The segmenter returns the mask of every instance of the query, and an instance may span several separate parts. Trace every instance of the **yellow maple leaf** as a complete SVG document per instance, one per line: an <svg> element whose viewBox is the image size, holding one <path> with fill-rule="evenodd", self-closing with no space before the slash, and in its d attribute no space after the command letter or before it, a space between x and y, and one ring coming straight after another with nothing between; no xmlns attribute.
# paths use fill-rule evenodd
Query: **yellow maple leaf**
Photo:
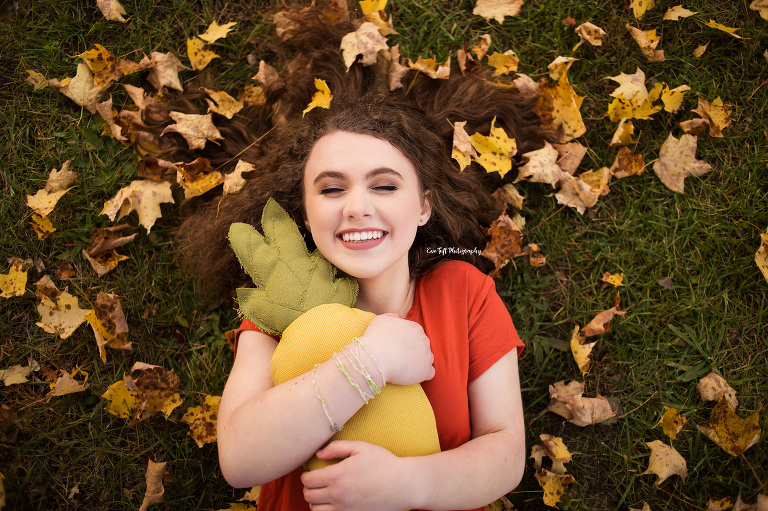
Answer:
<svg viewBox="0 0 768 511"><path fill-rule="evenodd" d="M204 115L198 114L186 114L179 112L171 111L170 116L176 123L169 125L161 132L161 136L170 132L176 132L182 135L188 143L190 149L204 149L207 140L213 141L223 139L223 137L213 122L212 112Z"/></svg>
<svg viewBox="0 0 768 511"><path fill-rule="evenodd" d="M206 43L198 37L187 39L187 51L190 61L192 69L197 70L202 70L215 58L221 57L214 52L209 50L205 50L204 47Z"/></svg>
<svg viewBox="0 0 768 511"><path fill-rule="evenodd" d="M543 498L543 502L548 506L557 508L557 505L565 494L568 486L576 481L572 475L559 475L544 469L541 473L536 473L535 476L538 482L544 491Z"/></svg>
<svg viewBox="0 0 768 511"><path fill-rule="evenodd" d="M766 229L766 233L760 235L761 237L761 244L757 251L755 255L755 261L758 267L763 274L768 283L768 229Z"/></svg>
<svg viewBox="0 0 768 511"><path fill-rule="evenodd" d="M526 163L519 168L519 172L515 182L526 180L532 182L537 182L550 184L554 189L561 180L566 179L566 175L558 165L557 162L559 155L557 151L552 145L545 141L545 145L540 149L523 154L523 159Z"/></svg>
<svg viewBox="0 0 768 511"><path fill-rule="evenodd" d="M359 3L363 13L365 15L374 13L385 9L388 0L360 0Z"/></svg>
<svg viewBox="0 0 768 511"><path fill-rule="evenodd" d="M340 46L345 64L348 70L357 59L358 55L362 55L360 62L363 66L371 65L376 63L377 55L379 50L387 50L388 48L386 39L381 35L377 26L370 22L366 21L354 32L346 34L342 39Z"/></svg>
<svg viewBox="0 0 768 511"><path fill-rule="evenodd" d="M610 284L615 287L626 286L623 283L624 273L611 274L610 272L606 272L600 279L602 281Z"/></svg>
<svg viewBox="0 0 768 511"><path fill-rule="evenodd" d="M229 119L230 119L244 107L244 103L232 97L224 91L216 91L203 87L203 88L213 101L205 98L209 106L209 112L214 112L224 116Z"/></svg>
<svg viewBox="0 0 768 511"><path fill-rule="evenodd" d="M222 184L225 180L224 176L221 172L213 170L210 165L210 161L205 158L199 157L190 164L180 163L177 167L177 182L181 185L184 190L186 199L199 196L216 187Z"/></svg>
<svg viewBox="0 0 768 511"><path fill-rule="evenodd" d="M125 373L123 379L118 381L111 385L101 397L105 399L109 402L107 409L108 412L120 418L131 418L136 408L139 394L132 384L129 384L130 377Z"/></svg>
<svg viewBox="0 0 768 511"><path fill-rule="evenodd" d="M732 109L731 105L727 104L723 104L722 100L718 97L710 103L704 98L699 95L698 102L698 107L691 112L699 114L707 123L710 129L709 134L714 137L722 137L722 130L732 123L730 116Z"/></svg>
<svg viewBox="0 0 768 511"><path fill-rule="evenodd" d="M102 362L106 363L106 353L105 346L116 349L131 350L133 345L125 339L128 330L128 326L117 295L100 292L97 297L94 308L86 318L93 330Z"/></svg>
<svg viewBox="0 0 768 511"><path fill-rule="evenodd" d="M623 72L616 76L605 77L616 82L620 85L609 94L613 97L619 97L628 101L636 101L638 104L649 99L649 93L645 84L645 73L638 67L635 73L630 75Z"/></svg>
<svg viewBox="0 0 768 511"><path fill-rule="evenodd" d="M121 189L113 198L106 202L100 214L106 215L114 222L116 215L118 220L133 211L137 212L140 224L149 232L157 219L161 217L160 203L174 203L170 183L166 181L160 182L146 180L144 181L134 181L129 185Z"/></svg>
<svg viewBox="0 0 768 511"><path fill-rule="evenodd" d="M23 264L20 259L16 259L12 264L7 274L0 274L0 297L7 298L21 296L25 293L27 280L27 270L23 270Z"/></svg>
<svg viewBox="0 0 768 511"><path fill-rule="evenodd" d="M216 428L218 411L221 397L217 396L206 395L202 406L190 407L180 420L190 425L190 429L189 434L201 449L206 443L212 443L216 441L217 437L217 432Z"/></svg>
<svg viewBox="0 0 768 511"><path fill-rule="evenodd" d="M653 486L657 486L671 476L676 475L680 476L684 481L687 476L687 464L684 458L672 447L658 440L645 443L651 450L651 452L648 469L640 475L653 474L659 476Z"/></svg>
<svg viewBox="0 0 768 511"><path fill-rule="evenodd" d="M86 63L80 63L77 67L77 71L75 77L71 78L66 78L60 81L55 79L49 80L49 84L58 87L61 93L73 100L77 104L86 108L92 113L94 112L93 105L104 90L104 86L98 85L95 81L92 73Z"/></svg>
<svg viewBox="0 0 768 511"><path fill-rule="evenodd" d="M684 18L697 14L697 12L691 11L685 8L681 4L670 8L667 10L662 20L669 20L678 21L681 17Z"/></svg>
<svg viewBox="0 0 768 511"><path fill-rule="evenodd" d="M519 63L519 59L516 55L513 50L508 50L502 54L496 52L488 57L488 64L495 69L495 70L492 76L499 76L507 74L517 71Z"/></svg>
<svg viewBox="0 0 768 511"><path fill-rule="evenodd" d="M537 114L542 118L542 123L547 127L555 129L559 134L559 143L568 142L584 134L586 129L579 110L584 98L576 94L573 88L568 82L567 73L563 73L556 86L552 87L543 78L539 85L539 95L536 110Z"/></svg>
<svg viewBox="0 0 768 511"><path fill-rule="evenodd" d="M583 375L587 373L591 364L590 354L594 347L596 342L584 344L586 338L580 332L580 328L577 324L574 328L570 341L570 346L572 354L582 374Z"/></svg>
<svg viewBox="0 0 768 511"><path fill-rule="evenodd" d="M512 156L516 153L517 149L515 138L509 138L503 128L495 126L496 117L492 121L489 135L486 136L479 133L475 133L469 137L472 145L478 154L475 161L485 168L488 173L498 172L502 178L511 168Z"/></svg>
<svg viewBox="0 0 768 511"><path fill-rule="evenodd" d="M684 179L690 176L699 177L711 170L711 165L695 158L697 140L696 136L685 134L678 140L671 134L661 146L659 158L654 164L654 172L666 187L677 193L684 193Z"/></svg>
<svg viewBox="0 0 768 511"><path fill-rule="evenodd" d="M79 309L77 297L71 295L66 291L59 291L48 276L44 276L41 280L36 283L38 290L37 294L42 300L36 307L42 319L36 324L49 333L58 335L63 339L68 338L85 320L91 309Z"/></svg>
<svg viewBox="0 0 768 511"><path fill-rule="evenodd" d="M626 27L640 48L642 52L646 57L650 61L660 62L665 60L664 54L663 50L657 50L656 48L660 41L660 36L657 35L655 29L647 31L644 31L632 26L627 22Z"/></svg>
<svg viewBox="0 0 768 511"><path fill-rule="evenodd" d="M761 432L759 424L759 411L744 420L735 413L724 395L713 408L708 425L698 425L699 430L724 450L733 456L739 456L749 448L759 441Z"/></svg>
<svg viewBox="0 0 768 511"><path fill-rule="evenodd" d="M676 408L664 406L664 413L659 421L656 425L657 428L660 424L662 426L663 432L673 440L675 440L677 433L679 433L687 420L686 418L681 416Z"/></svg>
<svg viewBox="0 0 768 511"><path fill-rule="evenodd" d="M124 7L120 4L118 0L96 0L97 6L107 20L125 23L126 21L123 17L126 13Z"/></svg>
<svg viewBox="0 0 768 511"><path fill-rule="evenodd" d="M634 17L637 19L641 19L647 10L653 8L655 4L654 0L630 0L630 6L633 10Z"/></svg>
<svg viewBox="0 0 768 511"><path fill-rule="evenodd" d="M546 454L553 461L552 472L559 475L564 475L566 471L564 464L572 460L571 454L565 445L561 437L557 437L547 434L541 434L540 438L542 442L542 446Z"/></svg>
<svg viewBox="0 0 768 511"><path fill-rule="evenodd" d="M580 37L580 41L574 47L572 51L574 51L582 44L586 41L587 42L594 46L601 46L603 43L603 38L607 33L601 28L589 22L585 22L576 27L575 31Z"/></svg>
<svg viewBox="0 0 768 511"><path fill-rule="evenodd" d="M634 155L627 147L622 147L610 169L612 176L617 179L627 177L633 175L638 175L644 173L644 164L642 154Z"/></svg>
<svg viewBox="0 0 768 511"><path fill-rule="evenodd" d="M97 43L94 48L78 55L90 69L93 74L94 81L97 85L104 86L116 80L122 75L122 71L118 67L116 58L105 48L101 45Z"/></svg>
<svg viewBox="0 0 768 511"><path fill-rule="evenodd" d="M723 25L718 23L711 19L705 26L717 29L726 33L736 38L742 39L741 35L734 34L740 28L734 28Z"/></svg>
<svg viewBox="0 0 768 511"><path fill-rule="evenodd" d="M478 15L483 17L488 21L495 19L498 23L503 24L505 16L517 16L519 13L523 4L523 0L477 0L473 11L473 15Z"/></svg>
<svg viewBox="0 0 768 511"><path fill-rule="evenodd" d="M454 132L452 150L451 156L460 164L460 172L471 163L472 159L478 157L477 153L473 147L471 140L465 129L467 121L458 121L454 123Z"/></svg>
<svg viewBox="0 0 768 511"><path fill-rule="evenodd" d="M56 231L56 229L48 217L38 215L37 213L32 213L31 224L38 237L38 239L43 240L47 238L51 234Z"/></svg>
<svg viewBox="0 0 768 511"><path fill-rule="evenodd" d="M573 63L579 59L571 57L558 56L555 60L548 65L549 75L552 80L558 80L562 75L566 73Z"/></svg>
<svg viewBox="0 0 768 511"><path fill-rule="evenodd" d="M421 57L418 57L415 63L409 59L408 67L417 71L419 71L434 79L448 79L450 72L450 55L443 65L438 65L437 61L433 58L425 59Z"/></svg>
<svg viewBox="0 0 768 511"><path fill-rule="evenodd" d="M704 44L706 45L698 45L696 49L694 50L693 55L696 59L700 57L704 54L707 48L708 44Z"/></svg>
<svg viewBox="0 0 768 511"><path fill-rule="evenodd" d="M255 106L262 105L266 102L266 98L264 94L262 86L246 85L242 93L238 98L246 105L251 106Z"/></svg>
<svg viewBox="0 0 768 511"><path fill-rule="evenodd" d="M589 171L581 173L578 177L581 181L592 188L592 192L601 195L607 195L610 191L608 184L611 178L610 170L606 167L603 167L594 171Z"/></svg>
<svg viewBox="0 0 768 511"><path fill-rule="evenodd" d="M317 90L312 96L311 101L302 113L302 118L308 112L315 108L320 108L329 109L333 96L325 80L314 78L314 84Z"/></svg>
<svg viewBox="0 0 768 511"><path fill-rule="evenodd" d="M164 87L168 87L182 92L183 90L178 74L180 70L189 69L171 52L166 53L152 52L150 56L152 62L156 64L151 70L147 78L151 85L159 91Z"/></svg>
<svg viewBox="0 0 768 511"><path fill-rule="evenodd" d="M237 22L230 22L220 26L214 19L203 34L199 34L198 37L202 40L208 43L212 43L219 39L226 37L231 30L236 26Z"/></svg>
<svg viewBox="0 0 768 511"><path fill-rule="evenodd" d="M664 110L671 113L677 112L680 108L685 94L691 88L686 85L682 85L670 90L666 85L661 95L661 99L664 105Z"/></svg>
<svg viewBox="0 0 768 511"><path fill-rule="evenodd" d="M28 76L25 81L30 82L33 86L35 91L41 90L49 85L48 80L40 73L36 71L32 70L27 70Z"/></svg>
<svg viewBox="0 0 768 511"><path fill-rule="evenodd" d="M622 118L617 126L616 130L610 142L611 147L624 146L635 143L632 137L634 133L634 126L630 119Z"/></svg>

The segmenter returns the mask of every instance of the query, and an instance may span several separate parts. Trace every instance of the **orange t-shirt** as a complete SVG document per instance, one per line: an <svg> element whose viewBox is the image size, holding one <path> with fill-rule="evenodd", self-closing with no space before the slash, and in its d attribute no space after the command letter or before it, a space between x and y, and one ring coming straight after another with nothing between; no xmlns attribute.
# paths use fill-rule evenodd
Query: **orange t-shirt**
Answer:
<svg viewBox="0 0 768 511"><path fill-rule="evenodd" d="M451 260L441 264L426 276L417 281L413 304L405 319L420 323L430 341L434 357L435 377L421 384L434 410L441 450L446 451L466 443L471 437L471 429L467 386L515 347L521 353L523 346L506 307L496 292L494 281L468 263ZM259 511L308 511L309 507L303 497L303 486L299 478L304 469L300 467L294 471L262 486L259 501ZM246 330L260 330L245 318L237 333Z"/></svg>

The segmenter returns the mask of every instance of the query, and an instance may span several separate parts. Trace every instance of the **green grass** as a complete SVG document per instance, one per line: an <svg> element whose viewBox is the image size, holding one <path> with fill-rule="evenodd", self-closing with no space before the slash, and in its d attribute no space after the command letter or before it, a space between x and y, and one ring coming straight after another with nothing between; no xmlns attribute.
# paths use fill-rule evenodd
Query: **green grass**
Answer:
<svg viewBox="0 0 768 511"><path fill-rule="evenodd" d="M389 38L407 58L435 56L441 63L460 46L472 46L483 32L492 35L491 52L513 49L521 59L520 70L536 80L547 76L547 64L559 55L579 57L568 76L584 100L581 111L589 131L578 140L590 149L579 171L611 166L617 150L607 145L616 126L605 115L615 83L604 78L643 69L648 81L691 86L679 114L657 113L652 120L636 120L637 148L648 165L644 174L613 182L610 193L582 216L557 204L548 186L521 182L528 241L540 244L548 264L534 269L520 258L503 271L498 285L527 347L520 363L529 447L544 433L561 436L574 456L567 469L577 480L558 507L569 510L640 509L644 500L654 509L706 509L707 499L742 496L749 504L768 489L755 480L768 481L768 448L763 440L736 459L699 433L695 425L707 423L712 404L701 402L694 386L701 377L716 369L738 391L742 418L761 408L768 393L768 285L753 261L768 219L768 74L768 22L748 8L749 0L685 2L699 15L676 22L660 20L667 8L680 2L662 1L637 22L625 2L580 2L573 0L527 0L520 15L501 24L470 15L474 2L428 0L390 5L398 35ZM210 308L197 299L193 284L177 268L172 248L173 230L179 221L180 193L147 236L132 214L126 219L140 235L121 251L131 258L99 280L81 254L95 228L112 225L100 212L103 203L138 175L132 151L101 135L102 123L50 87L35 93L25 80L28 69L59 78L73 76L79 54L100 43L119 57L138 61L143 53L172 51L184 58L186 37L202 32L211 20L238 21L237 30L213 46L220 56L206 70L227 90L238 91L256 71L245 63L247 55L269 60L271 51L260 43L271 30L263 12L272 2L124 2L130 16L128 24L107 22L89 2L37 1L13 11L5 4L0 17L0 272L7 272L6 257L41 259L46 271L29 270L28 291L43 274L54 275L59 262L70 260L78 272L68 282L56 282L88 304L102 291L119 294L135 351L109 350L107 364L101 364L90 328L83 326L64 341L40 330L33 296L0 300L0 369L33 359L54 370L79 367L90 373L88 391L45 401L48 385L38 373L31 383L0 388L0 401L18 416L8 424L0 421L0 461L9 509L136 509L142 502L147 458L170 462L163 509L219 509L243 495L226 484L218 470L215 444L198 449L179 418L207 394L221 394L232 358L222 334L236 325L235 312L225 306ZM684 196L665 189L651 168L668 133L681 134L675 123L689 119L698 95L734 105L734 121L721 138L699 136L697 156L714 167L702 178L688 178ZM158 415L134 425L110 415L100 395L136 361L158 364L180 375L183 404L167 420ZM550 383L575 379L586 382L587 395L603 394L618 403L620 419L581 429L546 411ZM618 290L626 315L613 321L611 331L597 338L591 371L582 378L567 348L571 330L611 307L616 291L598 279L605 272L624 272L626 285ZM675 476L654 488L655 476L646 475L650 440L669 441L655 425L665 406L676 406L689 421L673 444L687 461L689 473L685 483ZM49 171L71 158L80 178L50 216L58 232L41 242L30 228L25 198L43 186ZM646 30L657 28L667 61L648 63L623 25L628 23ZM601 26L608 34L603 47L582 46L573 52L578 36L560 21L567 17ZM545 509L530 462L522 484L509 496L518 509ZM705 26L708 19L739 29L742 40ZM691 56L696 46L710 44L699 60ZM668 276L675 285L671 291L656 283ZM119 105L127 97L114 87L113 96ZM145 73L124 80L139 85ZM187 70L181 77L188 82L196 73Z"/></svg>

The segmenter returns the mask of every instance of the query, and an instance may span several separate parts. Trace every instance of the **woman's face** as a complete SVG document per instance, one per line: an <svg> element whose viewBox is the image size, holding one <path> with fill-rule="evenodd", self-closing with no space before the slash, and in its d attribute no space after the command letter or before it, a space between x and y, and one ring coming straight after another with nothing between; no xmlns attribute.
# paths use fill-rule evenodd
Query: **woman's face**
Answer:
<svg viewBox="0 0 768 511"><path fill-rule="evenodd" d="M423 225L430 218L431 208L428 198L422 196L414 166L400 151L387 141L369 135L338 131L321 137L312 149L305 168L303 184L307 226L317 247L326 258L339 269L358 279L367 279L408 272L408 252L412 245L419 225Z"/></svg>

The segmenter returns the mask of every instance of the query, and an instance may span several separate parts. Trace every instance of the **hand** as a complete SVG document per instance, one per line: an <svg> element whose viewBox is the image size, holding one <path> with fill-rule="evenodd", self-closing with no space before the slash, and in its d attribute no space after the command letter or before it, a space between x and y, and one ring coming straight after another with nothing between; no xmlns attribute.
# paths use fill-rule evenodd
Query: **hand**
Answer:
<svg viewBox="0 0 768 511"><path fill-rule="evenodd" d="M400 511L411 506L404 499L410 494L401 486L408 479L400 465L404 458L399 458L384 448L362 441L339 440L332 442L316 453L317 457L324 460L343 459L339 463L302 474L301 479L304 486L304 497L312 511Z"/></svg>
<svg viewBox="0 0 768 511"><path fill-rule="evenodd" d="M430 340L425 334L423 328L416 322L400 318L396 313L386 313L375 317L368 326L363 336L360 338L373 356L386 377L387 383L392 383L400 385L408 385L417 383L434 378L435 372L433 365L434 357L430 348ZM371 363L366 365L370 373L374 374Z"/></svg>

